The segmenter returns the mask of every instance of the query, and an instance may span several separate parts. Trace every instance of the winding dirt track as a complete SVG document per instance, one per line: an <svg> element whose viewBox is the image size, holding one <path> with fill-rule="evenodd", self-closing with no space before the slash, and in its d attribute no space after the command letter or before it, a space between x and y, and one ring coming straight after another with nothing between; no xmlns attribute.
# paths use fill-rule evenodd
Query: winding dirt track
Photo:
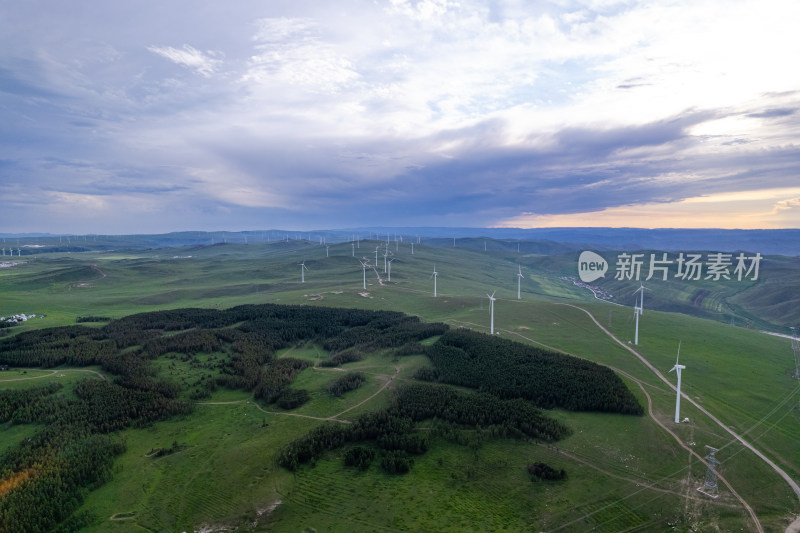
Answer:
<svg viewBox="0 0 800 533"><path fill-rule="evenodd" d="M678 444L705 465L709 466L705 459L681 441L679 436L661 422L655 415L652 409L652 399L644 387L647 385L663 392L664 390L642 381L628 373L609 365L604 365L634 381L646 396L648 404L648 414L652 420L673 437ZM724 477L718 473L718 477L728 488L750 515L758 531L765 533L752 507L741 497ZM505 333L512 334L556 352L568 354L562 350L550 346L534 340L517 332L508 330L501 330ZM573 456L567 452L559 450L559 452L596 469L596 467L588 462ZM650 485L643 485L644 488L663 492L672 492ZM619 342L616 338L595 320L596 324L602 328L606 333ZM554 531L570 525L575 522L571 522L563 525ZM627 479L613 474L608 474L621 479ZM591 314L581 308L575 307L582 310L591 316ZM458 321L467 325L472 323Z"/></svg>
<svg viewBox="0 0 800 533"><path fill-rule="evenodd" d="M259 410L267 414L289 416L312 419L322 421L328 421L346 424L352 423L351 421L343 419L337 419L342 415L360 406L369 401L382 392L390 385L399 372L400 368L396 367L394 376L390 376L382 386L374 393L367 398L356 404L336 414L329 417L317 417L309 415L304 415L296 413L269 411L264 409L255 402L248 400L243 400L220 402L196 402L196 405L230 405L246 403L251 403Z"/></svg>
<svg viewBox="0 0 800 533"><path fill-rule="evenodd" d="M682 398L689 402L742 444L765 462L779 475L784 479L800 500L800 486L780 467L695 401L684 393L681 393ZM608 330L587 310L571 304L558 304L574 308L586 313L597 326L612 339L635 356L672 390L676 390L675 386L657 369L640 354L617 338ZM731 491L745 506L758 527L759 531L763 531L753 511L730 486L719 473L718 478L722 480ZM786 529L786 533L794 533L800 529L800 516ZM655 421L677 439L675 434L653 417ZM703 463L707 464L703 459L697 456ZM650 405L649 394L647 399Z"/></svg>
<svg viewBox="0 0 800 533"><path fill-rule="evenodd" d="M58 369L54 370L48 370L52 373L38 376L20 378L4 379L0 379L0 382L8 382L39 379L50 377L60 372L80 372L91 373L97 375L101 379L107 381L107 377L101 373L97 371L88 369ZM40 369L35 369L23 368L20 370L42 370Z"/></svg>

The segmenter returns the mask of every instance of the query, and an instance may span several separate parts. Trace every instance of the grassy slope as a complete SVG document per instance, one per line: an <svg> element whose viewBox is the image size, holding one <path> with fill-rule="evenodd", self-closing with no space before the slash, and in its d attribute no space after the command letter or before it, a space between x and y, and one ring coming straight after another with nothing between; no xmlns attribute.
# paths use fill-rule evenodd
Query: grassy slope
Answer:
<svg viewBox="0 0 800 533"><path fill-rule="evenodd" d="M458 529L470 523L490 531L502 527L517 531L522 520L544 530L579 520L563 530L584 531L588 523L615 530L614 516L629 516L631 524L702 513L711 523L742 525L742 510L725 494L713 505L686 498L705 471L648 419L557 412L575 433L557 445L562 452L510 441L487 442L477 451L453 444L436 445L406 478L389 478L374 467L363 475L344 470L336 455L292 476L271 464L275 448L320 423L312 419L261 413L252 403L202 406L187 420L160 423L149 429L127 431L128 451L119 461L114 480L89 496L85 506L102 517L136 511L135 518L105 522L95 530L133 531L187 528L254 517L279 498L284 502L270 515L280 530L311 526L326 530L342 516L363 517L363 528L418 528L432 520L437 529ZM632 310L594 302L590 295L553 275L525 277L522 302L516 301L515 260L532 265L543 258L416 246L414 256L401 248L393 265L391 286L379 287L374 272L368 272L369 297L361 296L361 270L348 245L332 246L330 259L322 247L292 242L253 246L234 245L150 252L40 256L26 265L0 271L0 315L19 312L48 314L46 319L32 319L24 328L68 324L81 315L119 316L151 309L270 302L402 310L428 319L488 328L488 306L481 296L497 288L496 323L501 328L623 370L648 383L660 419L671 421L675 395L627 351L611 342L581 311L549 302L559 300L582 304L606 325L611 311L612 329L623 341L632 337ZM682 341L683 390L740 431L755 426L749 437L794 476L799 477L795 443L799 440L796 385L788 376L791 357L787 341L724 325L678 315L646 311L641 323L639 350L664 372L672 366L678 339ZM678 428L702 456L705 443L721 449L722 471L756 509L763 523L777 525L798 503L779 478L691 408L683 404L682 413L694 422ZM408 379L423 357L402 358L399 363L378 355L348 366L366 372L370 380L343 400L329 398L322 390L336 371L305 370L293 386L312 390L313 401L296 411L309 416L330 416L370 396L400 367L396 380ZM536 458L565 467L571 475L567 482L553 486L532 485L524 475L524 465ZM154 460L143 456L152 447L167 447L175 440L190 447L178 454ZM388 395L380 394L345 417L385 405ZM321 349L308 344L287 354L315 360ZM646 480L685 496L642 489L636 481ZM247 399L240 394L220 390L212 400L231 401ZM439 299L431 298L433 262L439 274ZM300 284L297 264L306 260L306 284ZM363 243L359 254L374 259L374 247ZM393 502L388 522L378 502ZM314 495L335 494L331 502L315 503ZM579 462L582 458L600 467L606 474ZM192 259L171 259L176 255L192 255ZM473 473L459 478L471 464ZM684 486L690 472L691 488Z"/></svg>

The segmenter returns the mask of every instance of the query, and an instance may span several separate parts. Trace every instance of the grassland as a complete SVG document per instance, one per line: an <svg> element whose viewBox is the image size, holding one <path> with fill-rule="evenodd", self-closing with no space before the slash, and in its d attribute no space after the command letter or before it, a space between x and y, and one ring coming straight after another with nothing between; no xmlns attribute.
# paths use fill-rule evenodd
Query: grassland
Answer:
<svg viewBox="0 0 800 533"><path fill-rule="evenodd" d="M717 501L696 493L706 469L650 418L554 411L574 432L554 446L472 435L471 446L447 441L431 428L434 444L406 477L387 476L374 464L366 473L343 467L340 450L293 474L274 465L275 450L331 417L345 421L388 404L392 387L411 380L415 369L429 364L424 356L397 357L380 352L345 367L366 374L366 384L338 399L324 389L341 371L316 367L304 370L292 386L310 390L312 401L291 412L260 406L244 393L219 390L187 417L124 432L128 450L117 461L113 480L89 494L84 506L101 520L91 531L185 531L245 525L252 530L298 531L311 526L319 531L413 531L417 530L554 531L689 530L693 524L704 530L751 530L753 526L742 506L723 488ZM400 310L427 319L488 331L488 293L496 290L495 321L504 337L542 344L620 369L644 406L648 403L638 383L651 395L655 416L702 456L707 445L719 448L720 471L752 507L766 531L779 531L800 507L785 483L759 459L685 401L681 409L689 424L672 424L675 394L637 359L603 333L582 310L562 305L569 302L589 311L624 342L633 337L632 309L597 302L590 292L562 279L564 260L554 257L421 246L398 248L389 283L381 265L368 273L366 292L362 287L362 272L349 243L326 248L299 241L254 245L226 245L128 252L39 255L20 266L0 270L0 315L22 312L44 314L15 330L73 324L78 316L118 317L148 310L187 307L217 307L266 302ZM798 381L791 379L792 357L788 340L714 321L647 309L641 320L639 352L664 373L673 365L679 340L684 371L683 391L740 433L796 479L800 479L800 421ZM530 482L524 467L537 459L567 469L568 480L554 484ZM159 360L159 372L190 383L200 372L191 361ZM278 354L317 362L328 355L316 344L301 344ZM0 450L29 436L28 426L0 426ZM0 390L57 378L48 371L28 370L29 381L0 381ZM147 457L148 451L175 443L187 447L167 457ZM357 254L373 261L376 243L362 242ZM522 301L516 300L516 263L523 264ZM433 262L438 272L438 298L431 297ZM694 289L653 287L663 295ZM310 268L302 285L298 262ZM13 371L0 374L0 380L19 376ZM67 384L79 373L63 372Z"/></svg>

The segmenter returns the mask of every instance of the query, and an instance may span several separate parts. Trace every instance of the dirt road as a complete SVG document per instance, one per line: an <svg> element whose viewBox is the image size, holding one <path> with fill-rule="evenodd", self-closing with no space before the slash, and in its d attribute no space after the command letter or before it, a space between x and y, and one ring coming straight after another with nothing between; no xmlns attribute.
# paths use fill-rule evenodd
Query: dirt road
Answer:
<svg viewBox="0 0 800 533"><path fill-rule="evenodd" d="M708 411L701 405L684 393L680 396L693 405L743 445L754 453L765 462L779 475L784 479L799 499L800 501L800 486L781 468L761 452L722 422ZM614 341L637 357L638 359L672 390L676 390L676 387L657 369L645 358L629 346L618 339L607 329L587 310L577 306L569 304L557 304L563 305L577 309L587 314L596 325ZM800 515L786 530L786 533L797 533L800 529ZM752 516L755 517L748 505Z"/></svg>

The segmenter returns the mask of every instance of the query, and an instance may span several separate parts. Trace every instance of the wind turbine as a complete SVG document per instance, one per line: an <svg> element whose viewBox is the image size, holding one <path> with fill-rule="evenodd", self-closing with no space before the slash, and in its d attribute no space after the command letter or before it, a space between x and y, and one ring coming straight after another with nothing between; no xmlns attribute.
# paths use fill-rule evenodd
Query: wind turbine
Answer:
<svg viewBox="0 0 800 533"><path fill-rule="evenodd" d="M303 263L300 264L301 268L301 283L304 283L304 273L307 269L308 270L303 261Z"/></svg>
<svg viewBox="0 0 800 533"><path fill-rule="evenodd" d="M518 265L518 275L517 273L518 281L518 290L517 299L520 300L521 298L520 290L521 288L521 280L524 276L521 273L521 267L522 266Z"/></svg>
<svg viewBox="0 0 800 533"><path fill-rule="evenodd" d="M435 263L434 266L433 272L431 276L433 278L434 282L434 297L437 297L437 280L438 274L436 270L435 269Z"/></svg>
<svg viewBox="0 0 800 533"><path fill-rule="evenodd" d="M326 258L329 257L329 245L326 245Z"/></svg>
<svg viewBox="0 0 800 533"><path fill-rule="evenodd" d="M681 371L687 367L678 363L679 359L680 347L680 340L679 342L678 353L676 359L676 363L673 367L669 372L676 371L677 373L677 392L675 414L675 423L680 423L680 418L679 414L680 412L680 401L681 375Z"/></svg>
<svg viewBox="0 0 800 533"><path fill-rule="evenodd" d="M494 318L493 314L494 306L494 302L496 299L493 295L497 292L495 291L490 295L486 294L490 301L490 332L493 336L494 332Z"/></svg>
<svg viewBox="0 0 800 533"><path fill-rule="evenodd" d="M368 262L365 257L361 262L363 273L363 289L366 290L366 269L368 265Z"/></svg>
<svg viewBox="0 0 800 533"><path fill-rule="evenodd" d="M643 297L645 288L642 283L639 288L633 293L641 292L641 301L637 296L637 301L634 308L635 320L636 318L635 333L634 344L638 346L638 335L639 321L639 317L643 312Z"/></svg>
<svg viewBox="0 0 800 533"><path fill-rule="evenodd" d="M411 254L414 255L414 244L412 240L411 245Z"/></svg>
<svg viewBox="0 0 800 533"><path fill-rule="evenodd" d="M375 263L377 269L378 261L378 250L380 246L377 246L375 250Z"/></svg>
<svg viewBox="0 0 800 533"><path fill-rule="evenodd" d="M391 281L391 263L397 258L393 258L388 260L388 281Z"/></svg>

